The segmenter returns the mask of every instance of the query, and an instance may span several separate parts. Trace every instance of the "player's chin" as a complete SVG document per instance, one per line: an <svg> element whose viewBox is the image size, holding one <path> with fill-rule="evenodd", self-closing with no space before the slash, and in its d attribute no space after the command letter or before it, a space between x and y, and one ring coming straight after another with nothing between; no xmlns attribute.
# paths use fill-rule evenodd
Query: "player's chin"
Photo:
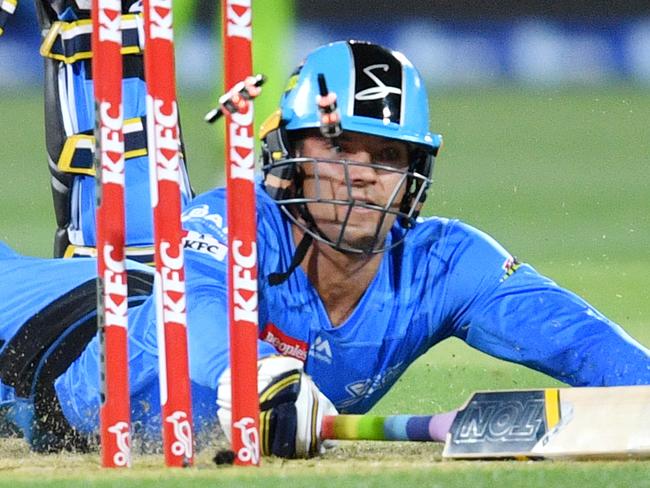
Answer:
<svg viewBox="0 0 650 488"><path fill-rule="evenodd" d="M347 250L355 252L370 253L375 252L383 247L386 233L383 228L378 228L379 223L366 221L358 225L353 221L348 221L341 237L341 223L333 223L321 224L319 227L324 236L331 242L338 243L338 247L342 250Z"/></svg>
<svg viewBox="0 0 650 488"><path fill-rule="evenodd" d="M379 249L383 248L384 240L385 238L381 236L374 236L364 236L358 237L356 236L348 238L344 236L342 247L345 249L349 249L361 252L365 254L370 254L377 251Z"/></svg>

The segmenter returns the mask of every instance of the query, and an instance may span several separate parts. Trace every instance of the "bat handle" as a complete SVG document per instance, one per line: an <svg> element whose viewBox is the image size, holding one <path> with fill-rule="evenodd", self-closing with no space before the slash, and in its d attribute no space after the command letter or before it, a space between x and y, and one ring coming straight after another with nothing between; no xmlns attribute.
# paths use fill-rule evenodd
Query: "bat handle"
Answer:
<svg viewBox="0 0 650 488"><path fill-rule="evenodd" d="M358 440L411 441L432 442L444 442L456 416L457 410L428 416L408 415L379 416L373 415L348 415L324 416L321 428L321 439Z"/></svg>

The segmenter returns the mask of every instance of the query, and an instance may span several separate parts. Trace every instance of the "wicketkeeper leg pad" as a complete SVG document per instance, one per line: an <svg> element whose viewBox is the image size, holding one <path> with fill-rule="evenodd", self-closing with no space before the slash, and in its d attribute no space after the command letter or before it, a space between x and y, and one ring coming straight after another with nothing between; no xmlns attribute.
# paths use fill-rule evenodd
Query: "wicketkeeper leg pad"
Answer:
<svg viewBox="0 0 650 488"><path fill-rule="evenodd" d="M45 136L57 230L54 241L54 256L65 257L93 255L96 244L95 228L96 190L94 163L95 141L94 135L95 115L93 92L90 12L85 2L64 1L38 0L37 4L43 39L40 52L45 59ZM144 42L143 38L141 4L135 0L122 1L123 15L121 20L123 65L123 104L125 155L126 235L126 254L142 262L153 262L153 230L149 192L149 175L148 146L146 134L146 90L143 61ZM181 141L182 203L188 202L192 195L184 163L183 147Z"/></svg>

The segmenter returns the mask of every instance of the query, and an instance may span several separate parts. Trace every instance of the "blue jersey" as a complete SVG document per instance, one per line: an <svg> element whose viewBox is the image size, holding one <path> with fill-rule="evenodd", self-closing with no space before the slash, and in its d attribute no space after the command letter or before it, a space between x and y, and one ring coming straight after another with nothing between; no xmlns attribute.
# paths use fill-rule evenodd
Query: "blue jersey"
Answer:
<svg viewBox="0 0 650 488"><path fill-rule="evenodd" d="M334 327L318 294L300 267L281 286L268 285L269 274L287 269L295 252L291 226L274 201L259 187L257 193L258 222L260 357L281 353L300 359L318 386L342 412L359 413L369 411L413 361L438 342L453 336L488 354L534 368L571 385L650 384L650 352L586 302L524 264L520 264L489 236L459 221L440 218L422 219L406 236L403 244L383 254L379 270L348 319ZM195 199L184 214L189 350L195 425L198 430L208 430L215 420L217 379L228 365L228 340L226 286L227 230L224 189L216 189ZM154 303L152 297L129 312L130 381L134 424L142 431L157 433L160 426L158 398L158 367ZM98 429L99 385L98 344L96 338L54 384L66 418L81 432ZM31 259L22 272L34 277L39 267L60 266L60 261ZM54 285L39 283L42 288L29 288L31 294L49 296ZM2 275L11 263L28 259L10 255L0 262ZM17 296L22 292L3 282L3 296ZM14 312L0 305L1 328ZM19 315L14 324L38 310L35 303ZM396 239L405 231L395 224L387 239ZM88 267L87 279L95 271L82 262L72 261L68 266ZM56 284L60 294L67 285L67 275Z"/></svg>

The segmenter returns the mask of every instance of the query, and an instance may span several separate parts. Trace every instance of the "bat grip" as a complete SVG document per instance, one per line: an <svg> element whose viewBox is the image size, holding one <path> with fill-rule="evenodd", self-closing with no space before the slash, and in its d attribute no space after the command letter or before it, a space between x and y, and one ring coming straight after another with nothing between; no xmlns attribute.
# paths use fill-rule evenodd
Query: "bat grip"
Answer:
<svg viewBox="0 0 650 488"><path fill-rule="evenodd" d="M444 442L458 410L452 411L429 416L407 415L380 416L370 415L348 415L324 416L321 429L321 439L358 440L409 441L432 442Z"/></svg>

